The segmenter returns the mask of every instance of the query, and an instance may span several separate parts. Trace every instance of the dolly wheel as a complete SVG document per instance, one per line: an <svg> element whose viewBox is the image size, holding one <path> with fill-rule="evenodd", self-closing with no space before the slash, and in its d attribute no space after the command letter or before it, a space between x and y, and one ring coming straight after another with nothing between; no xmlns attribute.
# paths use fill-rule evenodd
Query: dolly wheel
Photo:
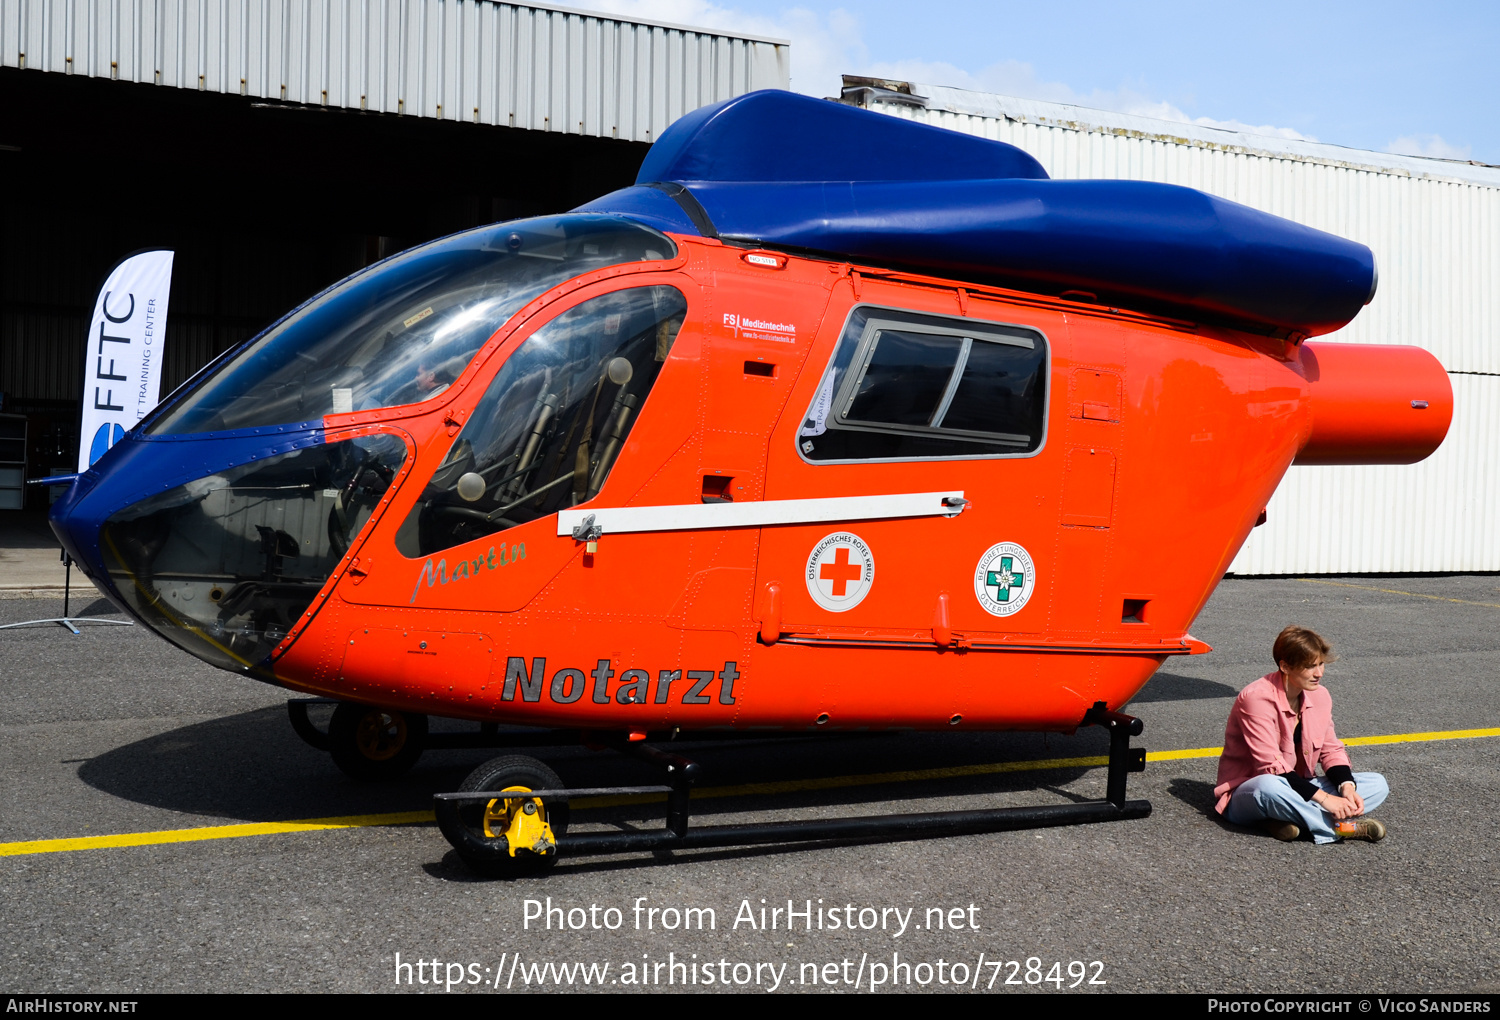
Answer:
<svg viewBox="0 0 1500 1020"><path fill-rule="evenodd" d="M550 868L557 858L557 840L565 833L570 813L566 798L525 798L438 802L437 818L440 829L461 858L473 871L505 879L535 874ZM563 788L561 779L541 761L523 755L508 755L491 760L472 772L460 786L459 792L483 791L518 792Z"/></svg>
<svg viewBox="0 0 1500 1020"><path fill-rule="evenodd" d="M408 771L424 751L428 730L426 715L341 701L330 720L328 737L330 752L335 763L345 774L358 781L378 781L395 779Z"/></svg>

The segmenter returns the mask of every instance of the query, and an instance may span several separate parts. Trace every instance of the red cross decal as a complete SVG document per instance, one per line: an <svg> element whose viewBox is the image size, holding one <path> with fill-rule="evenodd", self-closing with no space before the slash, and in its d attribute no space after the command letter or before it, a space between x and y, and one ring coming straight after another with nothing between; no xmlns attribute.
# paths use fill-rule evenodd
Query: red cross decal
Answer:
<svg viewBox="0 0 1500 1020"><path fill-rule="evenodd" d="M849 546L838 546L833 562L821 565L819 575L821 579L833 581L832 596L837 597L846 597L848 582L861 580L862 566L849 563Z"/></svg>

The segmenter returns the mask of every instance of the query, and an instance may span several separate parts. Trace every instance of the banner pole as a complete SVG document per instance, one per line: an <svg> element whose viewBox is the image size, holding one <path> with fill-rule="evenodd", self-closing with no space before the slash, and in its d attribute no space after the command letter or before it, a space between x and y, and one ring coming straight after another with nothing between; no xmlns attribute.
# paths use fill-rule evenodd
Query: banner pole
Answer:
<svg viewBox="0 0 1500 1020"><path fill-rule="evenodd" d="M174 254L171 249L153 248L135 251L115 264L101 282L84 339L85 352L77 472L86 471L157 406ZM65 565L63 617L0 625L0 630L37 624L56 623L78 635L77 622L134 626L133 621L92 618L76 620L70 616L72 558L65 548L59 557ZM73 482L78 475L31 479L32 484Z"/></svg>
<svg viewBox="0 0 1500 1020"><path fill-rule="evenodd" d="M65 563L65 579L63 617L57 618L49 618L24 621L16 623L0 625L0 630L55 623L67 629L76 636L82 633L75 624L90 623L105 625L134 626L134 621L97 618L73 618L69 615L71 568L72 560L66 550L61 550L60 560Z"/></svg>

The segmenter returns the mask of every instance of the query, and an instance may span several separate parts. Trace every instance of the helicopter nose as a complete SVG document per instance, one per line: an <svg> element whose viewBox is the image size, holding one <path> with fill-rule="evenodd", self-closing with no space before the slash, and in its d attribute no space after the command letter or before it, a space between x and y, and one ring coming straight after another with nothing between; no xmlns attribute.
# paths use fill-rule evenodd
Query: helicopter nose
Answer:
<svg viewBox="0 0 1500 1020"><path fill-rule="evenodd" d="M161 440L127 436L76 481L51 512L50 521L64 548L116 605L173 643L220 668L272 678L271 656L310 612L312 603L396 481L409 450L393 432L329 438L320 429L280 435L208 435Z"/></svg>
<svg viewBox="0 0 1500 1020"><path fill-rule="evenodd" d="M49 508L48 523L64 551L82 573L96 584L102 593L124 611L128 611L119 599L112 594L98 552L99 521L90 521L81 507L98 480L98 473L91 470L75 477L64 492Z"/></svg>

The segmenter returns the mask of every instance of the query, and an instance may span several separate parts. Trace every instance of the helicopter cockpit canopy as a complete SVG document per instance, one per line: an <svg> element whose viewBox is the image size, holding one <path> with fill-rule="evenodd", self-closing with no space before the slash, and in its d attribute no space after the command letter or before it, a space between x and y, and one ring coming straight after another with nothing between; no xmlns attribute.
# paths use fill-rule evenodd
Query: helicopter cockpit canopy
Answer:
<svg viewBox="0 0 1500 1020"><path fill-rule="evenodd" d="M668 237L650 228L615 216L573 214L516 221L469 230L402 253L323 292L195 383L144 429L152 435L214 432L316 421L326 415L418 403L438 396L461 373L478 350L513 314L551 287L592 270L623 263L674 258L677 248Z"/></svg>

